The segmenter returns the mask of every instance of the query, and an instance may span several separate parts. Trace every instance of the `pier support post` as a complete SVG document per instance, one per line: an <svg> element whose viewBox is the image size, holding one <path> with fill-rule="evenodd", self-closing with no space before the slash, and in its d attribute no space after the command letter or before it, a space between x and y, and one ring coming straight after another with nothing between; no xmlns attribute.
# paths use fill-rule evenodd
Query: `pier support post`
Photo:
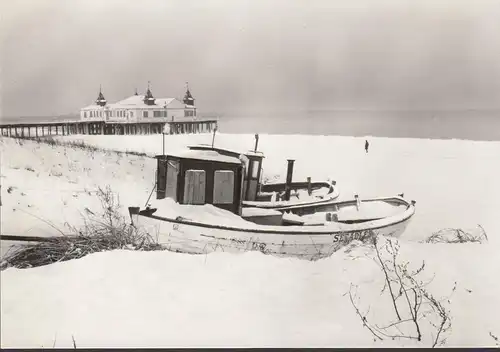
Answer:
<svg viewBox="0 0 500 352"><path fill-rule="evenodd" d="M293 172L294 160L290 159L287 160L288 163L286 180L285 191L285 199L283 200L289 201L290 199L290 195L291 191L290 186L292 182Z"/></svg>

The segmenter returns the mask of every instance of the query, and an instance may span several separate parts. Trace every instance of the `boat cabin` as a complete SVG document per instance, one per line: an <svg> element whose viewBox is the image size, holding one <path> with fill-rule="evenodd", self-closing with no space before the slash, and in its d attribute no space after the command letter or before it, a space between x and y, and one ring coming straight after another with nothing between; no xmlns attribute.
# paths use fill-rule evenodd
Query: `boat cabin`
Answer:
<svg viewBox="0 0 500 352"><path fill-rule="evenodd" d="M243 187L242 200L245 201L256 201L260 190L262 174L262 163L264 156L262 152L252 151L242 152L242 153L226 149L213 147L210 145L198 145L188 146L189 150L208 151L214 151L222 155L230 157L239 158L243 161L244 167Z"/></svg>
<svg viewBox="0 0 500 352"><path fill-rule="evenodd" d="M222 153L215 149L202 149L190 148L189 150L178 153L156 156L157 162L157 177L156 186L157 199L171 198L181 204L191 204L196 205L211 204L215 206L232 212L241 216L241 205L243 190L244 162L237 156Z"/></svg>

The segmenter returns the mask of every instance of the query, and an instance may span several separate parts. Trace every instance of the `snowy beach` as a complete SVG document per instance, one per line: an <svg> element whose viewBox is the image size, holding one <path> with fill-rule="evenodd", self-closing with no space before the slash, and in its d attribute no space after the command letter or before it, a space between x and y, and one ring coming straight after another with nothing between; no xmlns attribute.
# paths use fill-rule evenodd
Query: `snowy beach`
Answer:
<svg viewBox="0 0 500 352"><path fill-rule="evenodd" d="M8 269L1 272L2 325L1 332L2 347L71 347L74 339L79 347L219 347L228 347L427 346L429 341L376 341L359 319L346 294L351 283L363 287L366 304L377 301L384 283L380 270L365 254L365 246L341 250L328 259L312 262L295 259L281 259L255 252L238 255L224 253L196 256L165 251L157 252L114 251L91 254L81 259L30 269ZM294 181L334 179L340 187L341 198L389 196L404 192L406 198L416 200L416 214L400 240L402 258L418 268L424 260L429 276L436 275L429 288L438 296L448 294L456 281L457 288L449 302L453 324L446 346L495 346L494 336L500 335L500 324L492 310L500 305L500 287L495 273L500 266L500 223L496 217L500 206L500 189L497 185L500 142L478 142L462 140L398 139L370 137L370 153L364 151L365 138L299 135L260 135L259 148L264 154L264 179L284 179L287 158L295 159ZM162 153L162 136L78 136L56 137L62 141L81 141L104 151L1 138L2 234L58 236L58 229L79 225L85 212L99 209L99 200L94 196L96 187L110 185L119 197L125 215L127 206L144 204L154 187L156 161L150 157ZM490 240L482 244L422 244L432 233L444 228L474 229L479 223L484 228ZM253 149L254 135L217 134L214 145L243 151ZM181 150L187 145L212 142L211 134L165 136L166 152ZM389 315L389 301L371 308L382 316ZM113 151L133 151L140 155L117 153Z"/></svg>

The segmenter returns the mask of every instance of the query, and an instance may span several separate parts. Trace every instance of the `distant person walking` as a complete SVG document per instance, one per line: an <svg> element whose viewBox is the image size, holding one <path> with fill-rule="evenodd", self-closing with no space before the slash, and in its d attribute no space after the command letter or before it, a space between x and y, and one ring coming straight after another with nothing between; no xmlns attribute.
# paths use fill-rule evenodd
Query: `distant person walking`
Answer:
<svg viewBox="0 0 500 352"><path fill-rule="evenodd" d="M366 153L368 153L369 145L369 143L366 139L365 142L365 149Z"/></svg>

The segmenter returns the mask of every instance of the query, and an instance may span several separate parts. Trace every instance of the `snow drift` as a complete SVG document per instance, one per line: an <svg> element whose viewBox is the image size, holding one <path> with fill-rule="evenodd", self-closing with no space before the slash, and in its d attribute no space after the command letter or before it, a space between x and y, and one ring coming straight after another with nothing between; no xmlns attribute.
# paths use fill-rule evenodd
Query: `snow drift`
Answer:
<svg viewBox="0 0 500 352"><path fill-rule="evenodd" d="M74 339L77 347L310 347L343 346L413 346L413 341L376 341L357 316L346 294L351 283L361 286L363 304L370 304L379 317L390 319L390 303L379 296L384 283L383 274L369 257L370 248L352 246L318 262L276 258L253 252L238 255L223 253L197 256L167 252L149 252L119 251L96 253L77 260L31 269L7 269L1 273L1 347L71 347ZM500 267L498 210L500 206L497 164L500 159L500 143L484 142L370 138L370 153L363 150L364 138L313 136L260 136L259 149L265 153L264 173L270 180L286 171L286 157L296 159L294 181L310 176L315 180L328 178L337 180L343 197L368 197L401 193L417 201L417 213L400 241L402 259L417 267L425 260L428 276L436 276L428 288L437 296L446 295L457 281L457 288L449 303L453 325L448 341L449 346L495 345L493 336L500 336L500 324L493 310L500 305L500 285L496 273ZM98 201L92 193L96 186L110 185L119 195L122 206L146 202L154 183L155 161L147 157L48 145L1 138L2 234L59 235L55 228L64 228L65 223L77 224L84 212L99 209ZM161 136L70 136L64 140L80 140L104 148L161 154ZM428 244L419 242L438 230L447 227L471 228L483 224L490 240L482 244ZM246 150L253 148L253 135L216 135L216 145ZM166 136L167 150L181 149L185 145L211 142L211 135Z"/></svg>

